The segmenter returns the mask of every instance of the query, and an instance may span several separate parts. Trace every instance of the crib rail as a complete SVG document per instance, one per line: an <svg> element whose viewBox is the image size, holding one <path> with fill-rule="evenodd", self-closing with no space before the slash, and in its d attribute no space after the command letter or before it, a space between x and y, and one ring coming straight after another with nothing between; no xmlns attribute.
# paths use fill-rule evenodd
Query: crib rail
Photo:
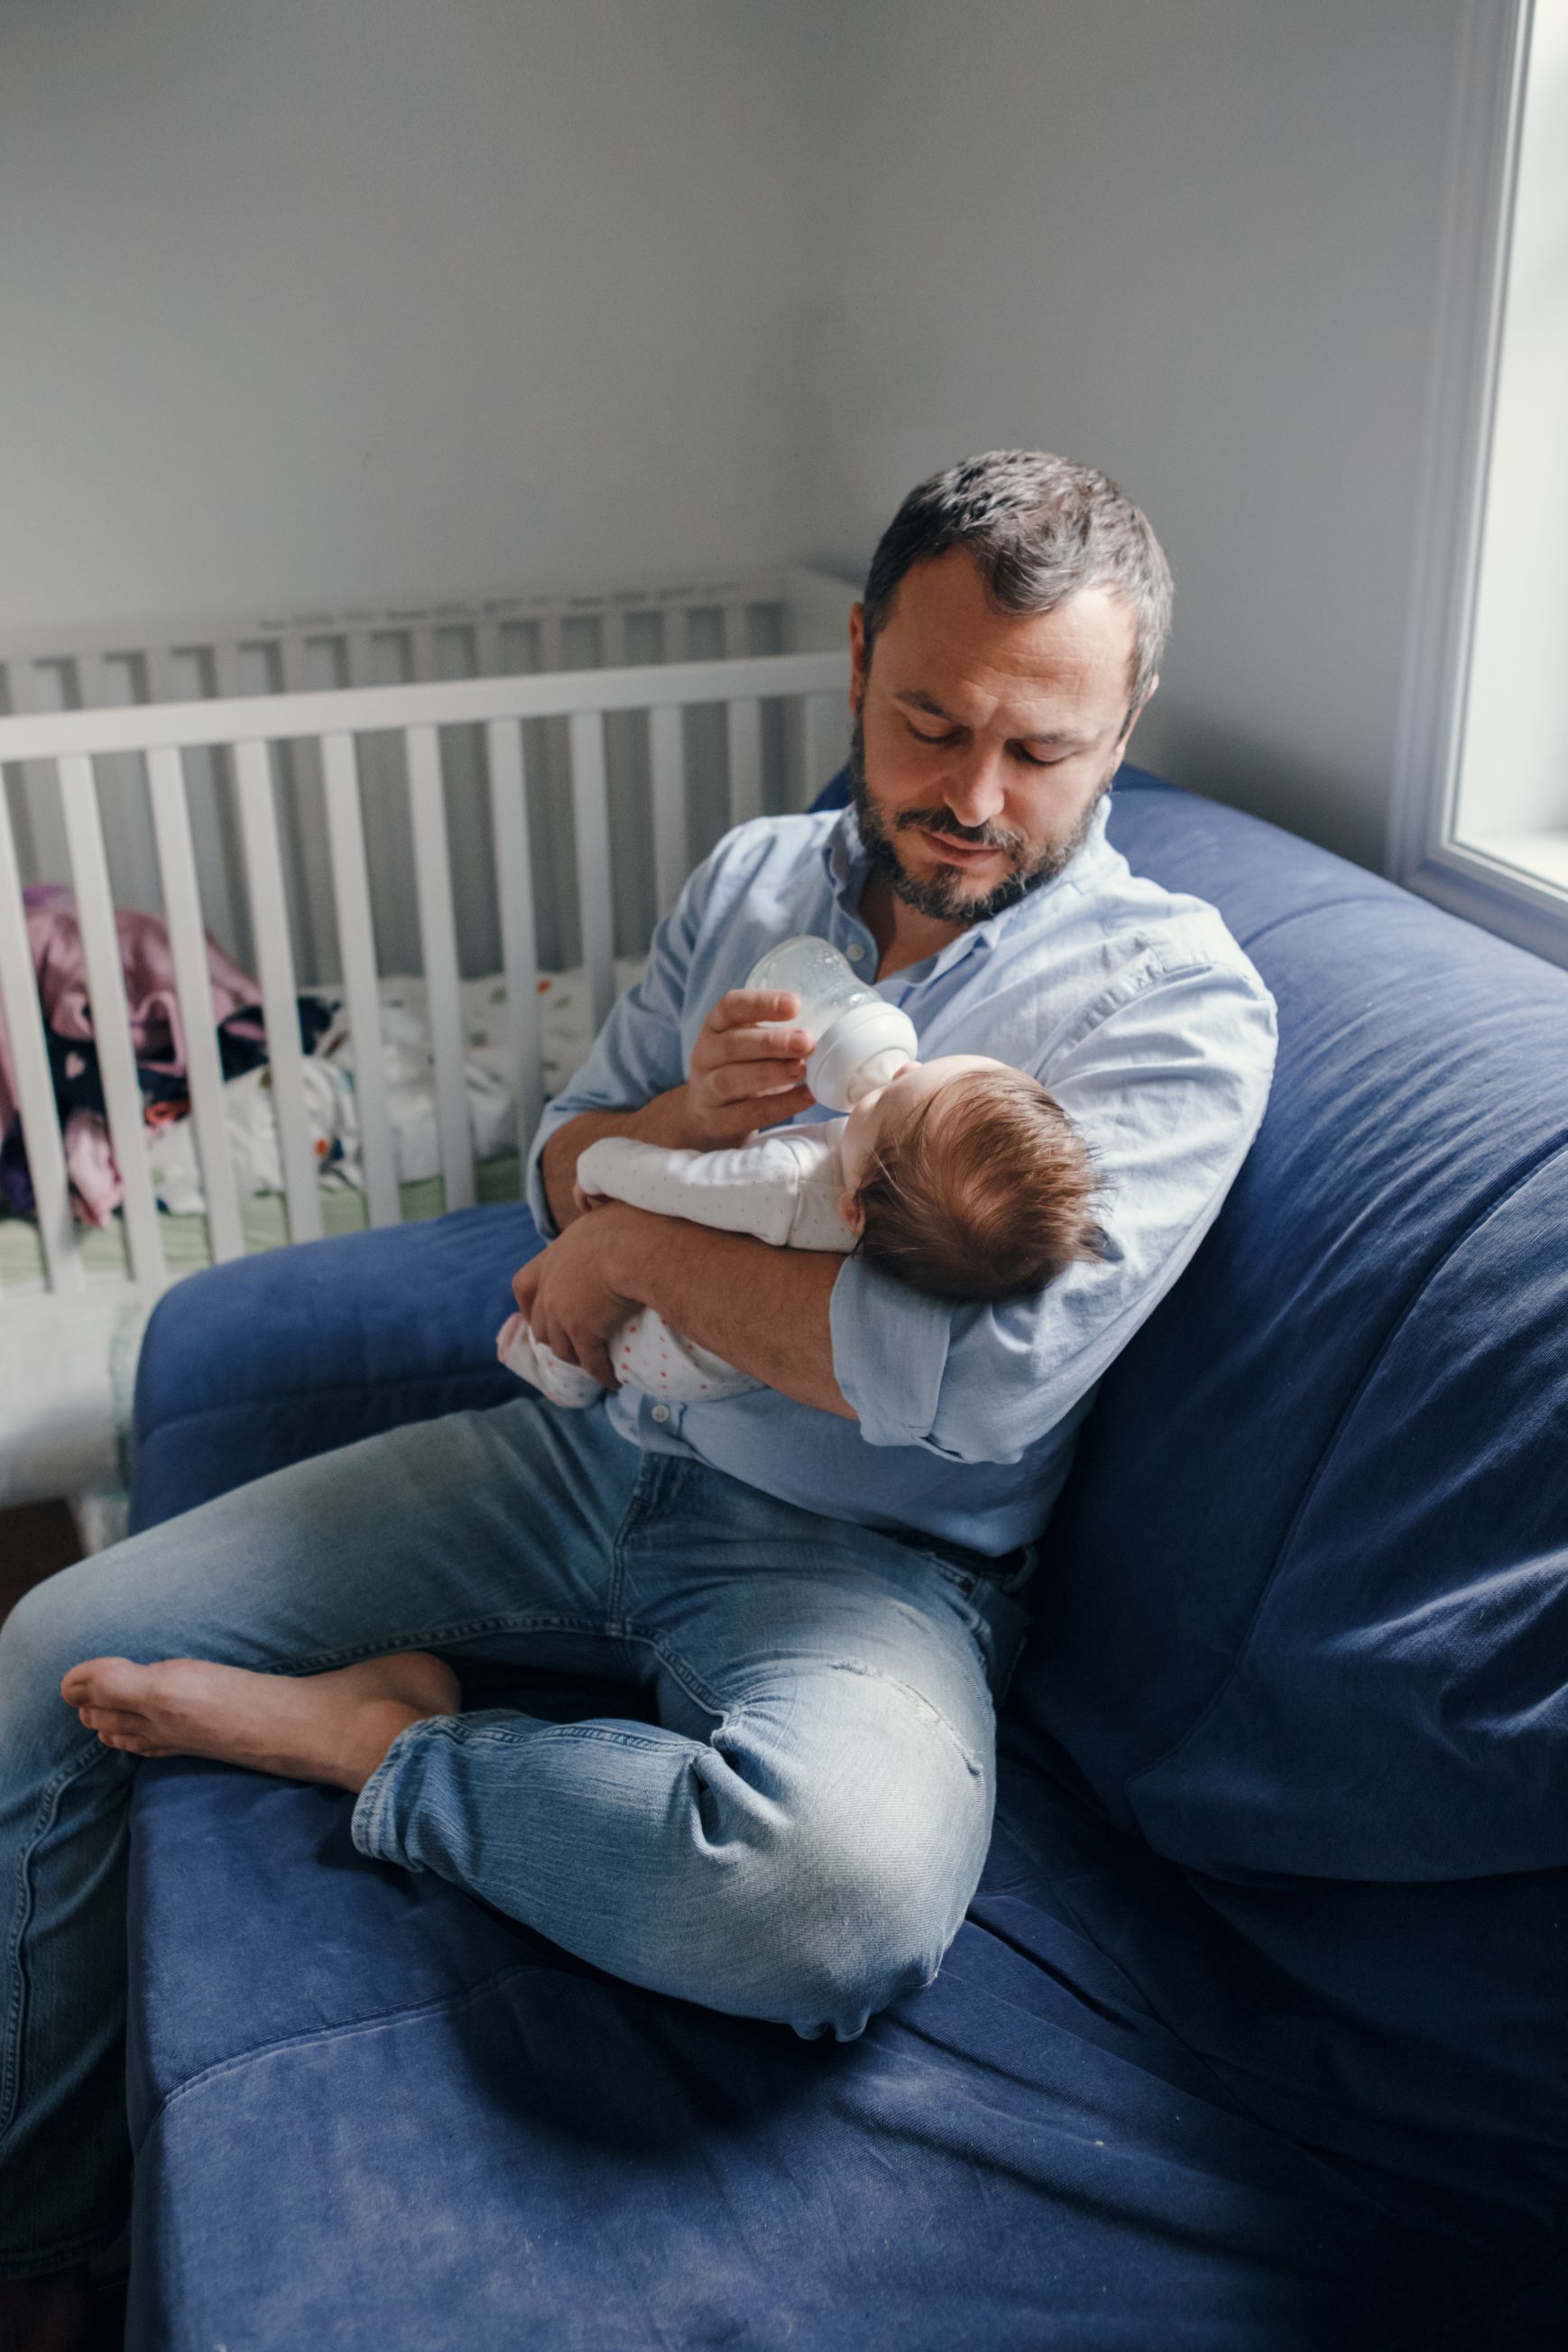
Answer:
<svg viewBox="0 0 1568 2352"><path fill-rule="evenodd" d="M543 1106L525 727L532 719L564 720L569 759L577 920L596 1028L614 996L613 875L627 845L613 839L605 752L605 724L620 714L643 714L656 899L660 912L673 901L687 869L688 740L682 715L711 704L723 709L728 820L733 824L762 812L763 707L784 702L795 712L807 789L820 785L842 755L847 657L826 652L330 688L0 718L0 763L25 762L56 792L83 943L109 1130L122 1181L132 1279L155 1290L165 1279L104 843L100 765L140 754L188 1051L189 1092L214 1258L233 1258L245 1245L230 1155L205 943L206 922L192 837L185 755L215 753L232 790L268 1037L291 1240L315 1238L323 1230L296 1015L297 974L279 820L277 760L285 746L314 746L325 824L327 872L312 879L331 906L351 1024L366 1202L373 1224L398 1222L399 1192L382 1061L377 947L366 854L364 739L396 739L412 838L446 1206L469 1206L477 1193L465 1086L458 949L447 789L447 748L455 729L479 730L484 747L492 867L506 986L520 1150L526 1148ZM5 794L0 793L0 989L50 1286L68 1292L83 1281L22 900L22 876Z"/></svg>

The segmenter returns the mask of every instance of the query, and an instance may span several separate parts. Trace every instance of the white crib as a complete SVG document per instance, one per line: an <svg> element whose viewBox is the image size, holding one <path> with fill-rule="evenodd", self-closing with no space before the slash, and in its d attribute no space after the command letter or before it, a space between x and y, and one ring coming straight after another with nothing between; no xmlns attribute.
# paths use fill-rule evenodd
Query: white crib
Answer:
<svg viewBox="0 0 1568 2352"><path fill-rule="evenodd" d="M3 660L10 715L0 720L0 984L37 1211L39 1267L0 1290L0 1503L116 1486L141 1322L173 1275L160 1232L114 921L116 902L160 911L167 924L187 1043L189 1093L211 1260L233 1259L248 1246L229 1144L204 935L208 928L260 982L289 1242L323 1233L322 1194L310 1132L296 1003L302 981L339 980L352 1029L364 1219L383 1226L405 1215L382 1066L382 981L391 971L423 973L441 1176L429 1207L471 1205L479 1190L465 1083L462 978L493 967L502 975L517 1154L530 1139L546 1093L538 1015L541 972L580 964L595 1028L653 924L719 831L765 810L804 806L842 760L847 741L847 585L795 570L738 578L509 594L395 611L288 615L247 624L166 625L130 653L124 630L12 644ZM74 887L109 1132L124 1188L122 1263L111 1271L89 1265L75 1223L21 897L33 879Z"/></svg>

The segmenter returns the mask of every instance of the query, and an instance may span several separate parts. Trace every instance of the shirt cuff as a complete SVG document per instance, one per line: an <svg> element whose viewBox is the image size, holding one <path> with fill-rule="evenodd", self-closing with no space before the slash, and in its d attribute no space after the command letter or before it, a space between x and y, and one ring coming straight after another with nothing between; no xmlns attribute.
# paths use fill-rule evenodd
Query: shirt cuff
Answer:
<svg viewBox="0 0 1568 2352"><path fill-rule="evenodd" d="M928 1444L935 1423L947 1357L953 1308L945 1302L922 1295L856 1256L847 1258L830 1295L830 1323L835 1376L845 1397L857 1414L863 1440L873 1445Z"/></svg>
<svg viewBox="0 0 1568 2352"><path fill-rule="evenodd" d="M558 1237L558 1229L551 1211L542 1172L543 1147L551 1136L572 1117L576 1115L574 1110L557 1111L552 1107L547 1108L530 1150L524 1183L524 1198L540 1234L547 1242Z"/></svg>

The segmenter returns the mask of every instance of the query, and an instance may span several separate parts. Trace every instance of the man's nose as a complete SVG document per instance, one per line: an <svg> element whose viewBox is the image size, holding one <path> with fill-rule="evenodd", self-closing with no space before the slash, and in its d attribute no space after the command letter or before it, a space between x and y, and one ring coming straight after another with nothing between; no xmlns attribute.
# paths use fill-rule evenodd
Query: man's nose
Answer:
<svg viewBox="0 0 1568 2352"><path fill-rule="evenodd" d="M946 805L958 823L966 828L977 828L993 821L1001 813L1005 802L1004 756L1001 748L975 745L944 780L943 795Z"/></svg>

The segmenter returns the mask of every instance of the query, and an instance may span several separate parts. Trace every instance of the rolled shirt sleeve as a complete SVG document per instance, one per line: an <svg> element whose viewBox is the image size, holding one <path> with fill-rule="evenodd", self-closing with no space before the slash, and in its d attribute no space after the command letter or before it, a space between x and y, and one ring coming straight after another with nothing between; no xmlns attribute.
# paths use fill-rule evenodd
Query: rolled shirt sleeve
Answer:
<svg viewBox="0 0 1568 2352"><path fill-rule="evenodd" d="M542 1150L552 1133L584 1111L638 1107L683 1082L686 1073L682 1026L694 946L702 925L711 867L711 860L689 877L677 902L656 928L644 973L616 1002L585 1060L568 1086L547 1105L529 1150L524 1194L540 1233L548 1240L557 1237L542 1171Z"/></svg>
<svg viewBox="0 0 1568 2352"><path fill-rule="evenodd" d="M1074 1264L1036 1297L994 1305L957 1305L921 1294L856 1258L847 1259L831 1293L834 1373L868 1444L919 1447L963 1463L1016 1464L1093 1386L1185 1267L1219 1211L1263 1118L1278 1038L1274 1002L1249 964L1184 959L1173 948L1152 945L1093 1003L1035 1072L1073 1122L1096 1164L1104 1258Z"/></svg>

